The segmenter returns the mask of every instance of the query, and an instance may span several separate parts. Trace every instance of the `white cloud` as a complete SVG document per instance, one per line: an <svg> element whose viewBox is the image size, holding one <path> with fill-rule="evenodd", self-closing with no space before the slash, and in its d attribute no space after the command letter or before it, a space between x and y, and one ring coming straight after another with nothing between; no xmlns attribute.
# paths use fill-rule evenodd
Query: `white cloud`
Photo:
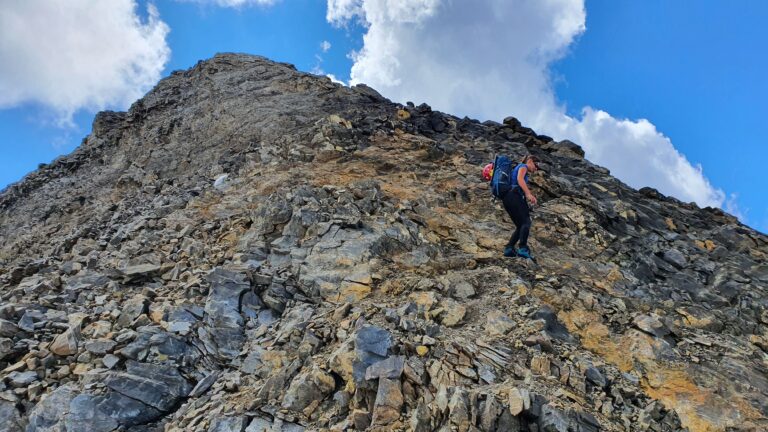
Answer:
<svg viewBox="0 0 768 432"><path fill-rule="evenodd" d="M747 220L747 216L749 209L742 210L738 203L738 194L732 192L729 196L724 205L724 210L731 214L735 216L742 221Z"/></svg>
<svg viewBox="0 0 768 432"><path fill-rule="evenodd" d="M327 12L326 17L327 21L335 25L343 25L357 17L359 18L363 17L362 4L362 0L327 0Z"/></svg>
<svg viewBox="0 0 768 432"><path fill-rule="evenodd" d="M321 42L320 47L321 51L324 53L328 52L332 46L331 43L328 41L325 40Z"/></svg>
<svg viewBox="0 0 768 432"><path fill-rule="evenodd" d="M328 73L324 75L329 78L332 82L346 86L349 85L343 81L339 79L333 74Z"/></svg>
<svg viewBox="0 0 768 432"><path fill-rule="evenodd" d="M137 14L135 1L129 0L117 0L106 2L98 0L57 0L48 2L36 1L5 2L0 12L0 85L0 108L6 108L29 102L41 104L52 109L65 124L78 109L85 108L96 110L111 106L123 108L141 96L157 81L171 53L165 39L170 28L160 20L155 6L148 6L148 20L142 21Z"/></svg>
<svg viewBox="0 0 768 432"><path fill-rule="evenodd" d="M585 31L586 14L583 0L480 0L470 1L432 0L328 0L327 21L337 27L360 19L366 28L361 51L352 54L351 84L364 82L395 101L427 102L436 109L454 114L499 121L507 115L513 115L539 132L561 139L567 138L582 145L589 159L610 169L614 175L634 187L650 186L684 201L694 201L703 206L721 206L726 194L712 186L703 174L700 166L694 166L647 120L617 119L602 110L584 107L580 118L570 117L556 100L552 87L549 68L552 62L563 57L576 38Z"/></svg>
<svg viewBox="0 0 768 432"><path fill-rule="evenodd" d="M270 6L274 4L280 0L178 0L176 1L193 3L206 4L217 6L224 7L240 8L248 6Z"/></svg>

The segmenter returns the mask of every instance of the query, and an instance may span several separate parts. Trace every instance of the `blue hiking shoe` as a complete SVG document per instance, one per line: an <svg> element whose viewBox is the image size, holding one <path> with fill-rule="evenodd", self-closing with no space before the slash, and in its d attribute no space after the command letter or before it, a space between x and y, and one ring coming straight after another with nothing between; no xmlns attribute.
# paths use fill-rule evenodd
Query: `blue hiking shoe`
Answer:
<svg viewBox="0 0 768 432"><path fill-rule="evenodd" d="M515 248L511 246L509 246L505 248L503 254L506 257L515 257L517 256L517 252Z"/></svg>
<svg viewBox="0 0 768 432"><path fill-rule="evenodd" d="M530 252L530 250L526 247L522 248L517 249L517 256L528 259L532 260L534 259Z"/></svg>

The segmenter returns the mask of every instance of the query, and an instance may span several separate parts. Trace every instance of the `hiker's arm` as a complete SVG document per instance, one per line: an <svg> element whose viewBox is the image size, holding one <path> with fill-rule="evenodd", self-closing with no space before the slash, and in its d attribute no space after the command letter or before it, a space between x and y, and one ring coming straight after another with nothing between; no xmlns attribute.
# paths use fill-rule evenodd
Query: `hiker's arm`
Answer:
<svg viewBox="0 0 768 432"><path fill-rule="evenodd" d="M525 175L527 172L527 167L521 167L518 171L517 180L518 184L523 191L525 196L531 203L535 205L537 201L535 197L530 191L525 181Z"/></svg>

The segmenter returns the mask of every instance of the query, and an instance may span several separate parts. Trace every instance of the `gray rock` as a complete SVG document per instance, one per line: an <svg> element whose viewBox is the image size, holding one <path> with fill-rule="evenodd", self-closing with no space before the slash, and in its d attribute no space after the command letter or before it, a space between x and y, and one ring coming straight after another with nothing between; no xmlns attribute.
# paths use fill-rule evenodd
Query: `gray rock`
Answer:
<svg viewBox="0 0 768 432"><path fill-rule="evenodd" d="M57 432L65 429L60 422L64 419L65 415L69 410L70 402L80 393L76 386L72 384L67 384L56 389L35 406L29 414L29 422L27 428L27 432Z"/></svg>
<svg viewBox="0 0 768 432"><path fill-rule="evenodd" d="M372 421L373 424L378 426L391 424L399 419L404 401L400 380L396 379L380 378L374 406Z"/></svg>
<svg viewBox="0 0 768 432"><path fill-rule="evenodd" d="M99 396L94 398L98 411L104 416L115 421L121 426L128 427L145 424L153 421L161 417L163 413L141 402L113 391L108 391L105 396Z"/></svg>
<svg viewBox="0 0 768 432"><path fill-rule="evenodd" d="M2 360L9 355L14 352L13 347L14 349L14 344L12 340L8 338L0 338L0 360Z"/></svg>
<svg viewBox="0 0 768 432"><path fill-rule="evenodd" d="M567 415L560 410L548 404L544 404L541 408L541 414L538 420L538 424L540 432L569 432L570 421Z"/></svg>
<svg viewBox="0 0 768 432"><path fill-rule="evenodd" d="M358 383L364 380L366 371L368 367L386 357L392 344L392 338L389 332L382 328L368 325L364 325L357 332L355 336L355 351L357 358L353 365L355 379Z"/></svg>
<svg viewBox="0 0 768 432"><path fill-rule="evenodd" d="M216 371L207 375L195 385L195 387L190 391L189 397L195 398L199 397L209 390L208 389L217 381L220 376L220 372Z"/></svg>
<svg viewBox="0 0 768 432"><path fill-rule="evenodd" d="M214 418L209 427L207 432L242 432L248 424L247 417L237 416L225 416L223 417L218 417Z"/></svg>
<svg viewBox="0 0 768 432"><path fill-rule="evenodd" d="M12 322L2 319L0 319L0 337L4 337L11 338L18 334L20 331L16 324Z"/></svg>
<svg viewBox="0 0 768 432"><path fill-rule="evenodd" d="M286 392L282 402L282 407L291 411L300 412L309 405L312 401L321 400L332 392L335 387L335 382L332 376L316 367L311 370L297 375L291 382Z"/></svg>
<svg viewBox="0 0 768 432"><path fill-rule="evenodd" d="M248 426L245 430L245 432L272 432L272 422L266 419L258 417L255 417Z"/></svg>
<svg viewBox="0 0 768 432"><path fill-rule="evenodd" d="M35 310L27 310L19 321L18 326L22 331L31 332L35 331L36 325L39 322L41 328L47 321L44 314L42 312Z"/></svg>
<svg viewBox="0 0 768 432"><path fill-rule="evenodd" d="M497 310L492 310L486 314L485 332L492 336L502 336L506 334L514 328L515 324L508 316Z"/></svg>
<svg viewBox="0 0 768 432"><path fill-rule="evenodd" d="M645 332L657 337L663 337L670 334L670 330L666 327L656 315L653 314L649 315L639 315L634 318L633 323L636 327Z"/></svg>
<svg viewBox="0 0 768 432"><path fill-rule="evenodd" d="M0 399L0 430L7 432L23 432L24 430L22 418L20 413L13 403Z"/></svg>
<svg viewBox="0 0 768 432"><path fill-rule="evenodd" d="M139 295L124 303L121 309L121 313L117 321L117 324L124 328L131 327L135 320L141 315L147 313L148 299L142 295Z"/></svg>
<svg viewBox="0 0 768 432"><path fill-rule="evenodd" d="M64 424L67 431L78 431L109 432L115 430L119 425L116 419L100 410L98 407L98 402L100 398L89 394L81 394L73 398L70 403L68 412L64 419Z"/></svg>
<svg viewBox="0 0 768 432"><path fill-rule="evenodd" d="M105 286L110 280L106 275L89 272L84 274L70 277L66 283L66 288L68 291L77 292L85 290L92 290L99 287Z"/></svg>
<svg viewBox="0 0 768 432"><path fill-rule="evenodd" d="M607 380L599 370L593 366L589 366L585 371L585 375L588 381L600 388L605 388L607 384Z"/></svg>
<svg viewBox="0 0 768 432"><path fill-rule="evenodd" d="M107 354L102 358L102 362L105 367L109 369L113 369L119 362L120 358L116 356L111 354Z"/></svg>
<svg viewBox="0 0 768 432"><path fill-rule="evenodd" d="M391 356L383 360L377 362L368 367L366 370L365 380L369 380L383 378L394 379L398 379L403 373L405 365L405 356Z"/></svg>
<svg viewBox="0 0 768 432"><path fill-rule="evenodd" d="M25 387L39 379L38 374L34 371L18 372L14 372L8 373L7 378L12 386L17 387Z"/></svg>
<svg viewBox="0 0 768 432"><path fill-rule="evenodd" d="M189 394L192 388L188 381L181 376L175 367L157 365L127 361L127 372L110 372L104 380L105 384L114 391L162 411L169 411L185 397Z"/></svg>
<svg viewBox="0 0 768 432"><path fill-rule="evenodd" d="M551 308L547 306L544 306L537 311L534 315L534 319L543 319L546 323L545 331L552 337L567 342L573 342L574 340L573 336L569 333L567 329L557 318L557 316Z"/></svg>
<svg viewBox="0 0 768 432"><path fill-rule="evenodd" d="M216 268L205 277L211 285L205 308L205 322L208 328L207 342L217 354L225 358L233 358L238 356L244 340L243 330L244 320L240 312L240 298L243 293L250 289L250 284L244 274Z"/></svg>
<svg viewBox="0 0 768 432"><path fill-rule="evenodd" d="M681 269L687 266L687 259L683 253L676 249L669 249L664 252L663 256L664 260L675 266L676 268Z"/></svg>
<svg viewBox="0 0 768 432"><path fill-rule="evenodd" d="M101 355L107 354L107 353L112 351L112 350L117 344L116 342L110 339L99 339L97 340L90 340L85 343L85 349L92 354Z"/></svg>

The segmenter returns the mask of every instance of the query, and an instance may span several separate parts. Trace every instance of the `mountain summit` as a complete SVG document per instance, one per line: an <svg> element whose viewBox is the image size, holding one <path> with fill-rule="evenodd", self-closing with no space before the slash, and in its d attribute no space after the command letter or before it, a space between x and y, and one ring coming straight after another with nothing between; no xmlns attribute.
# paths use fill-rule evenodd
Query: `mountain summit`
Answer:
<svg viewBox="0 0 768 432"><path fill-rule="evenodd" d="M633 190L585 158L579 145L540 136L510 116L501 123L453 117L424 105L397 105L366 86L345 87L261 57L224 53L167 77L126 112L100 112L79 148L3 190L0 199L0 431L314 431L318 430L501 431L708 431L768 430L768 239L719 210L678 201L649 188ZM479 174L495 154L537 156L541 170L530 177L537 199L530 243L538 262L501 256L513 225Z"/></svg>

